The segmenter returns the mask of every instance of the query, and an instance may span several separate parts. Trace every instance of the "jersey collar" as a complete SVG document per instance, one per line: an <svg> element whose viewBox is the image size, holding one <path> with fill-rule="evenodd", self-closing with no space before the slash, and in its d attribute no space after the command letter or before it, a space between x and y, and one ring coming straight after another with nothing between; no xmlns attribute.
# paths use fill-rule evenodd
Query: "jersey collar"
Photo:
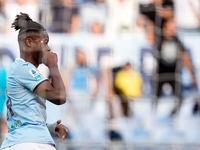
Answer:
<svg viewBox="0 0 200 150"><path fill-rule="evenodd" d="M25 62L25 60L21 58L16 58L16 60L20 60Z"/></svg>

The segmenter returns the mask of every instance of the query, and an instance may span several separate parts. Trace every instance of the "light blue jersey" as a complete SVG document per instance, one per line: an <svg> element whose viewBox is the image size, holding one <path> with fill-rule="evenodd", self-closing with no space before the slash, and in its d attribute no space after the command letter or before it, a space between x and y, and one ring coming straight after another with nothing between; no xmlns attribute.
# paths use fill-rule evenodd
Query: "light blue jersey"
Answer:
<svg viewBox="0 0 200 150"><path fill-rule="evenodd" d="M9 131L6 135L6 137L1 147L2 148L8 147L20 143L29 142L42 143L46 143L51 144L55 146L55 144L52 138L46 125L46 100L38 96L33 92L36 87L41 83L47 79L42 76L38 71L34 65L21 59L16 59L12 65L8 75L7 82L7 98L8 98L6 103L8 111L7 114L8 115L7 122Z"/></svg>

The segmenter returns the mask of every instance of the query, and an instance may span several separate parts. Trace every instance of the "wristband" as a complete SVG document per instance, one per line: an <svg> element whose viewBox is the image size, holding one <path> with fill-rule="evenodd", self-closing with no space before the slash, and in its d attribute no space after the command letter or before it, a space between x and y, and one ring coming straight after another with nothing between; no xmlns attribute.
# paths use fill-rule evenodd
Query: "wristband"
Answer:
<svg viewBox="0 0 200 150"><path fill-rule="evenodd" d="M59 124L56 122L52 124L47 124L47 127L50 133L54 133L55 135L55 129Z"/></svg>

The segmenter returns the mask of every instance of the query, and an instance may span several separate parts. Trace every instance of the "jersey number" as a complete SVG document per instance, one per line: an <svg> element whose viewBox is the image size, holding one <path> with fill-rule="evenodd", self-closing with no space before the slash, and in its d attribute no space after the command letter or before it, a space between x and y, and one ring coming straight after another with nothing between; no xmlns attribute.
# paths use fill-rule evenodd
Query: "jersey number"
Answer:
<svg viewBox="0 0 200 150"><path fill-rule="evenodd" d="M6 101L7 111L7 120L9 120L9 118L8 111L9 111L11 116L14 116L14 113L11 108L12 106L12 101L8 96L8 100Z"/></svg>

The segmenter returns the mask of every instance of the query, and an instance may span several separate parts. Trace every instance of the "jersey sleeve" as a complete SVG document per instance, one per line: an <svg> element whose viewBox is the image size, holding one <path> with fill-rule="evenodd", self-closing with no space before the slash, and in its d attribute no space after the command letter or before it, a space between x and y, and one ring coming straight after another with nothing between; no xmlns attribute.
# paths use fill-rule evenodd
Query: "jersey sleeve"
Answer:
<svg viewBox="0 0 200 150"><path fill-rule="evenodd" d="M42 76L39 72L35 66L29 63L23 63L25 64L21 64L16 67L15 74L14 76L16 81L23 86L32 91L34 91L35 88L41 83L46 80L48 80L48 79Z"/></svg>

